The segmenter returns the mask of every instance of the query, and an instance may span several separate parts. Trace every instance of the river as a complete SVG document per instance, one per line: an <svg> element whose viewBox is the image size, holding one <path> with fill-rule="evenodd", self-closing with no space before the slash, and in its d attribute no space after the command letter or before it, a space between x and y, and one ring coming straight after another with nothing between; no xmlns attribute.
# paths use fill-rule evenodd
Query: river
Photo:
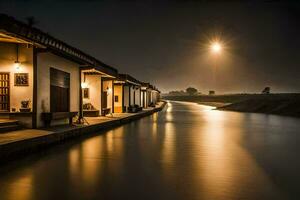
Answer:
<svg viewBox="0 0 300 200"><path fill-rule="evenodd" d="M212 107L184 102L168 102L163 111L111 130L88 137L73 140L50 148L4 165L0 167L0 199L22 200L67 199L170 199L204 199L211 200L224 199L228 200L239 199L300 199L300 155L300 119L271 115L230 112L213 110Z"/></svg>

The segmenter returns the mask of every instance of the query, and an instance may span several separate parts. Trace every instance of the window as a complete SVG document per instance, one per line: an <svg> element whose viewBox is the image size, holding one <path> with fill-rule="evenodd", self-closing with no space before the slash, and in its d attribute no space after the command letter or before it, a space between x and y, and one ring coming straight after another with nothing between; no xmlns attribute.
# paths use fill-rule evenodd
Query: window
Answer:
<svg viewBox="0 0 300 200"><path fill-rule="evenodd" d="M10 82L9 77L9 73L5 73L1 72L0 75L0 111L8 111L10 110L9 105L10 105L9 96L10 98L9 93L10 88L9 85Z"/></svg>
<svg viewBox="0 0 300 200"><path fill-rule="evenodd" d="M119 96L117 95L114 97L115 99L114 98L115 102L119 102Z"/></svg>
<svg viewBox="0 0 300 200"><path fill-rule="evenodd" d="M84 88L83 91L83 98L87 98L85 99L89 98L89 88Z"/></svg>

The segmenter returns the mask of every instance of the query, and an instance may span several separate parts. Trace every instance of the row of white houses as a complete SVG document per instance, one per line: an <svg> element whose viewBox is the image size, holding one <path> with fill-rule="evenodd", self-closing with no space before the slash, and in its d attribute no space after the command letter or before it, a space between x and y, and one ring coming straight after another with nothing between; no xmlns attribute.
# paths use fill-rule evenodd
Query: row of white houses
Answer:
<svg viewBox="0 0 300 200"><path fill-rule="evenodd" d="M50 35L4 14L0 14L0 120L12 119L18 120L23 126L30 128L37 128L51 125L55 125L69 123L73 123L73 119L78 118L78 122L82 120L84 116L96 117L115 113L132 112L137 112L149 106L154 106L159 101L160 91L151 85L138 80L127 74L121 74L114 68Z"/></svg>

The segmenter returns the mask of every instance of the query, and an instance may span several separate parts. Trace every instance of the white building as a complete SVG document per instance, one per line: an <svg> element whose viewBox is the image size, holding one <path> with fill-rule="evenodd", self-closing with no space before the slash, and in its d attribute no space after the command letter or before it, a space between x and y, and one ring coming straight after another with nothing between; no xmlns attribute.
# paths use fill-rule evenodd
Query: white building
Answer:
<svg viewBox="0 0 300 200"><path fill-rule="evenodd" d="M0 17L0 117L3 119L17 119L23 126L35 128L49 125L64 124L72 121L73 117L77 115L82 108L81 101L82 90L81 89L81 78L86 74L86 79L94 88L91 87L90 95L90 99L98 110L101 108L101 102L103 98L91 89L98 90L102 83L102 90L112 88L112 81L101 80L104 78L112 78L117 76L117 70L109 66L73 47L57 39L38 29L29 26L6 15L1 14ZM107 106L113 108L113 93L110 100L108 93Z"/></svg>
<svg viewBox="0 0 300 200"><path fill-rule="evenodd" d="M141 83L141 106L144 108L148 108L146 107L152 106L152 107L156 105L160 100L160 91L152 85L149 83Z"/></svg>
<svg viewBox="0 0 300 200"><path fill-rule="evenodd" d="M141 84L138 80L127 74L119 74L118 78L114 81L114 112L118 113L125 112L136 112L140 110L141 104Z"/></svg>

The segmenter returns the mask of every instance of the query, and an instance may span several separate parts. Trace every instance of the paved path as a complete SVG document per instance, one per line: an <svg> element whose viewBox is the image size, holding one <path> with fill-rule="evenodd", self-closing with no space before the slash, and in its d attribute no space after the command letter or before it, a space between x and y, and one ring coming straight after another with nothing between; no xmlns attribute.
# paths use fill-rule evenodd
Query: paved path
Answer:
<svg viewBox="0 0 300 200"><path fill-rule="evenodd" d="M54 132L52 131L43 130L37 129L24 129L26 130L21 130L13 131L6 133L1 133L0 136L0 145L9 143L13 142L27 139L37 137L46 135L51 134Z"/></svg>
<svg viewBox="0 0 300 200"><path fill-rule="evenodd" d="M17 152L21 152L26 149L30 149L34 147L38 147L63 140L64 140L70 137L75 137L76 135L80 135L111 127L117 125L124 123L127 119L129 120L133 120L137 117L141 117L149 113L149 114L155 110L161 108L163 105L163 101L154 108L149 108L137 113L117 113L103 117L86 117L87 123L83 125L78 125L74 124L73 126L65 125L56 126L45 129L24 129L0 134L0 157L7 157ZM119 121L124 119L124 122Z"/></svg>

